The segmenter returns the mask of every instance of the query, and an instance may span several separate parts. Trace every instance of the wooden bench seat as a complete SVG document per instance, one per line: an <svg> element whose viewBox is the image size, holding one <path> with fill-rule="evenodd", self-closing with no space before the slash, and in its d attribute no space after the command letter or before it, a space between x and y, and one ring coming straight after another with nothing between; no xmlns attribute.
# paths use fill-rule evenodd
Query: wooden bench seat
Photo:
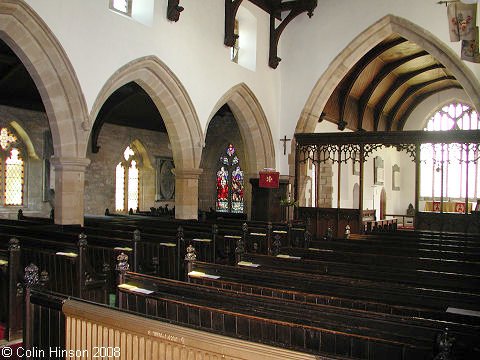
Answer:
<svg viewBox="0 0 480 360"><path fill-rule="evenodd" d="M133 290L120 289L124 292L123 304L127 309L172 320L188 325L215 331L220 330L230 336L242 337L254 341L268 341L272 344L309 352L322 351L328 353L342 351L339 355L352 355L356 358L369 358L365 350L369 347L370 351L379 351L385 356L402 359L410 359L423 358L431 352L432 340L436 330L406 326L399 328L396 323L389 323L384 319L354 316L333 308L329 312L310 304L303 304L286 300L267 298L261 296L241 294L234 291L213 289L209 287L168 281L129 273L126 277L127 283L155 291L145 296ZM273 333L267 334L262 328L262 324L270 324ZM312 337L322 339L319 345L316 341L308 343Z"/></svg>

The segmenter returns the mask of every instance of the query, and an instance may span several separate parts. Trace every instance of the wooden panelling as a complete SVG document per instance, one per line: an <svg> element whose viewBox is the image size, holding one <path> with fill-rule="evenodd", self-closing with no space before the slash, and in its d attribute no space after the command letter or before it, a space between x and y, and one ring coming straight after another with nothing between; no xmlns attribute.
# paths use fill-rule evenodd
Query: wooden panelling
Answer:
<svg viewBox="0 0 480 360"><path fill-rule="evenodd" d="M164 359L187 360L239 360L316 359L313 355L304 354L240 340L177 326L130 314L120 312L112 309L84 303L73 300L67 300L62 308L66 318L66 350L86 350L89 356L85 357L73 356L69 359L93 359L96 350L105 349L112 352L116 351L120 353L119 359Z"/></svg>

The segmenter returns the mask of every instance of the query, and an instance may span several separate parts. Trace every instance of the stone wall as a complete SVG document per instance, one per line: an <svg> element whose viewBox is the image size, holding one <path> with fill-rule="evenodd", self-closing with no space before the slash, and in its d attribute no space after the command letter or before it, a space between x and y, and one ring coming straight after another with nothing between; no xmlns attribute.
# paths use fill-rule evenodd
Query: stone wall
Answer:
<svg viewBox="0 0 480 360"><path fill-rule="evenodd" d="M172 157L168 135L164 133L109 124L104 124L99 135L98 144L100 148L99 153L93 153L89 150L87 157L92 161L86 170L85 181L85 214L103 215L107 207L112 213L115 209L115 171L117 164L123 160L124 150L136 140L141 143L146 151L140 169L140 195L139 202L141 210L148 210L152 207L164 206L167 202L155 202L155 156ZM169 202L169 208L174 207L174 202Z"/></svg>
<svg viewBox="0 0 480 360"><path fill-rule="evenodd" d="M27 144L23 144L23 156L26 161L25 172L25 183L24 206L20 207L16 206L0 207L0 217L16 218L18 209L22 209L25 215L48 217L51 209L50 205L43 197L43 189L44 179L43 174L44 144L45 132L49 132L49 127L47 118L44 112L26 110L12 107L0 106L0 126L9 128L20 139L19 135L15 130L15 125L12 127L12 122L17 123L27 134L31 142L30 150L30 154L27 154Z"/></svg>

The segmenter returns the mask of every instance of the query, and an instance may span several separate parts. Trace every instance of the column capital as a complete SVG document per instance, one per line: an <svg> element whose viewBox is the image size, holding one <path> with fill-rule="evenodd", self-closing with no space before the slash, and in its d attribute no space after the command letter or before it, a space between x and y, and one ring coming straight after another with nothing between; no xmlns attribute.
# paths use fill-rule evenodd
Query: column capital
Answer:
<svg viewBox="0 0 480 360"><path fill-rule="evenodd" d="M184 169L176 168L175 167L174 172L176 179L198 179L201 174L203 173L203 169L197 168L186 168Z"/></svg>
<svg viewBox="0 0 480 360"><path fill-rule="evenodd" d="M86 168L90 163L90 159L86 158L74 157L52 157L51 162L55 169L56 170L75 171L79 171L84 172Z"/></svg>

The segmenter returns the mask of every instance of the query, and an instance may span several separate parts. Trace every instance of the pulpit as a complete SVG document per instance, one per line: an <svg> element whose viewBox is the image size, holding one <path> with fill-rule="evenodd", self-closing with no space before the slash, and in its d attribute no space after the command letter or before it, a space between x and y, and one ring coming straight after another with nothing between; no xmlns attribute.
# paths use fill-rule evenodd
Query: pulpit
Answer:
<svg viewBox="0 0 480 360"><path fill-rule="evenodd" d="M278 188L265 188L259 186L259 178L251 178L250 182L252 186L252 197L251 220L279 222L280 221L286 221L286 216L285 209L280 204L280 200L287 198L288 187L289 181L280 179Z"/></svg>

